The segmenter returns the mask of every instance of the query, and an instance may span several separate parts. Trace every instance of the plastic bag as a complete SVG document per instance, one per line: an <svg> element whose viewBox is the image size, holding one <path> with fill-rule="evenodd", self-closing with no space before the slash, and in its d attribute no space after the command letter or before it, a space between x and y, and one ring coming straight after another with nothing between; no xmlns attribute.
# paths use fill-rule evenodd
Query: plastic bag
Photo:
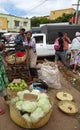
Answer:
<svg viewBox="0 0 80 130"><path fill-rule="evenodd" d="M40 73L40 79L44 80L48 85L48 86L52 88L59 89L61 88L60 75L60 73L58 69L57 65L52 66L48 65L44 65L44 63L41 68L41 73L40 71L41 75Z"/></svg>

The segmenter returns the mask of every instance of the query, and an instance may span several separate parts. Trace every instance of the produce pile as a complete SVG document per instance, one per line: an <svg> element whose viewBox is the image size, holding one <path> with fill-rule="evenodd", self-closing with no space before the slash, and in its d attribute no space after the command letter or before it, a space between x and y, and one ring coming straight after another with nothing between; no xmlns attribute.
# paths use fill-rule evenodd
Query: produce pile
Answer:
<svg viewBox="0 0 80 130"><path fill-rule="evenodd" d="M25 128L30 128L31 128L32 124L38 123L41 119L45 117L49 112L52 113L50 112L52 109L52 103L47 95L47 94L39 92L41 91L35 90L33 89L31 92L28 90L21 91L17 92L17 96L16 97L11 99L11 105L12 103L15 107L17 111L18 110L20 113L21 118L26 121L29 126L27 127L25 125L23 126L15 121L15 119L13 119L17 124ZM48 123L46 122L50 119L46 119L48 120L45 122L45 119L43 125L46 123ZM49 116L48 118L50 118L50 114ZM37 128L37 125L36 126Z"/></svg>
<svg viewBox="0 0 80 130"><path fill-rule="evenodd" d="M13 90L19 90L19 91L27 88L28 87L26 83L23 79L15 79L10 83L8 85L8 89Z"/></svg>

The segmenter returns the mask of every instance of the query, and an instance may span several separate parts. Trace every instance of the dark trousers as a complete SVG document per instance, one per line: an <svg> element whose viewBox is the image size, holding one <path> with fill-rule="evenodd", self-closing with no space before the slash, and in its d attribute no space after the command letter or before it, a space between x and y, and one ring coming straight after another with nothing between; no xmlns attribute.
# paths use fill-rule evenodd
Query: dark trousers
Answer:
<svg viewBox="0 0 80 130"><path fill-rule="evenodd" d="M35 68L30 68L30 73L32 78L33 77L38 78L38 76L37 69Z"/></svg>
<svg viewBox="0 0 80 130"><path fill-rule="evenodd" d="M69 66L66 60L64 51L60 52L62 51L56 51L55 56L55 61L58 61L59 59L60 58L63 63L66 67L67 68L69 68Z"/></svg>

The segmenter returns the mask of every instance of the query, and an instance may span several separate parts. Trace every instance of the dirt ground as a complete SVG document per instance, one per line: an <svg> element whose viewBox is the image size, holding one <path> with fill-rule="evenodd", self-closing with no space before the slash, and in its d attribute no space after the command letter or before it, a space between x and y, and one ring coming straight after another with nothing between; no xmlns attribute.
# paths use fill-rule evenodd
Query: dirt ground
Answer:
<svg viewBox="0 0 80 130"><path fill-rule="evenodd" d="M46 125L41 128L37 129L40 130L80 130L80 94L79 90L75 89L76 88L74 87L79 85L80 88L80 77L79 77L75 75L71 72L67 70L65 70L65 68L61 69L60 72L61 84L62 88L58 90L56 89L50 89L49 94L53 99L54 104L53 107L53 111L51 115L50 119ZM56 97L56 93L60 91L66 91L72 94L74 98L74 103L75 101L77 105L79 110L77 114L70 116L72 115L68 115L64 113L59 109L58 105L59 101ZM5 114L1 115L0 116L0 130L26 130L22 128L16 125L10 118L9 110L9 106L7 105L3 102L3 98L1 96L0 99L0 107L4 109L5 110ZM78 83L79 84L75 85L77 83L71 82L70 78L76 78ZM27 130L29 129L25 129Z"/></svg>

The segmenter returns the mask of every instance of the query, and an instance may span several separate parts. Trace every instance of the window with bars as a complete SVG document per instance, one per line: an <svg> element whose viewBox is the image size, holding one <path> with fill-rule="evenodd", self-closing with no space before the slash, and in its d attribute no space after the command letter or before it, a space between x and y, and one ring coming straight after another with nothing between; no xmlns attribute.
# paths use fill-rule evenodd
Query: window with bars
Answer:
<svg viewBox="0 0 80 130"><path fill-rule="evenodd" d="M19 27L19 21L16 21L15 19L14 24L15 27Z"/></svg>

